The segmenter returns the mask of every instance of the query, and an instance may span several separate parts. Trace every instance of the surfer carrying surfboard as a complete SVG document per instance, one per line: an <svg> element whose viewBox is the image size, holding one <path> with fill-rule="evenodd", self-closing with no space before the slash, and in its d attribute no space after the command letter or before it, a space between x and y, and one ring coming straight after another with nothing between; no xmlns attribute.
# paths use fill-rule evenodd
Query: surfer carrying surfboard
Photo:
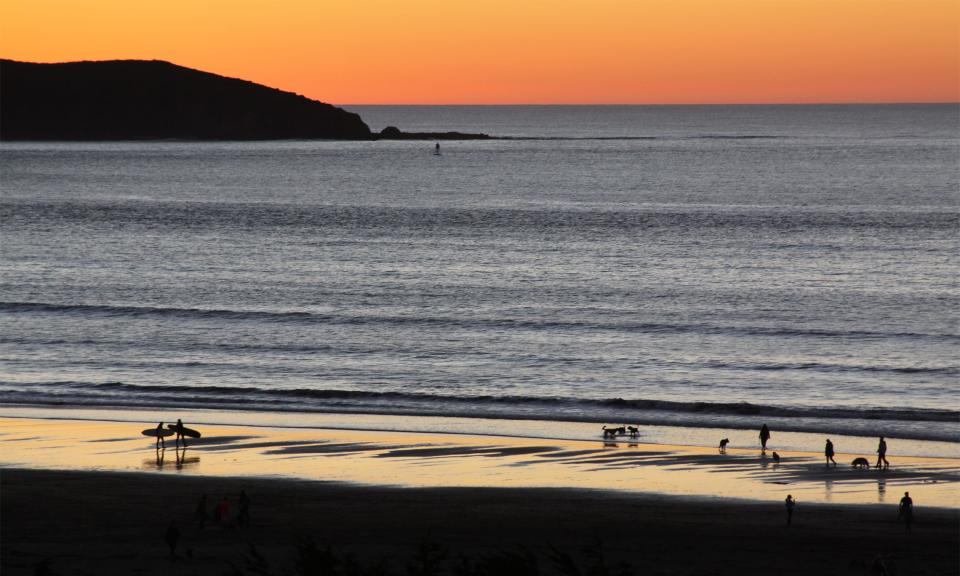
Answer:
<svg viewBox="0 0 960 576"><path fill-rule="evenodd" d="M174 434L173 425L168 425L164 428L164 423L160 422L156 428L149 428L141 431L142 435L156 438L156 449L159 451L165 448L165 442L164 438Z"/></svg>
<svg viewBox="0 0 960 576"><path fill-rule="evenodd" d="M176 436L175 437L175 441L178 449L181 441L183 442L184 450L187 446L184 434L184 427L182 423L181 419L178 419L175 428L174 428Z"/></svg>
<svg viewBox="0 0 960 576"><path fill-rule="evenodd" d="M184 450L187 446L186 441L186 437L197 438L201 438L201 433L196 430L186 427L185 427L180 419L178 419L176 424L168 424L167 427L171 434L176 434L175 439L178 449L181 441L182 441Z"/></svg>
<svg viewBox="0 0 960 576"><path fill-rule="evenodd" d="M164 425L162 421L158 425L156 429L156 436L157 440L156 443L158 449L162 448L165 449L164 433Z"/></svg>
<svg viewBox="0 0 960 576"><path fill-rule="evenodd" d="M186 437L197 438L203 437L199 431L183 426L182 421L178 419L176 424L166 424L165 427L163 421L159 423L156 428L149 428L142 431L142 435L150 437L155 437L157 440L157 449L165 448L165 436L174 436L178 450L182 439L184 450L187 446L186 441Z"/></svg>

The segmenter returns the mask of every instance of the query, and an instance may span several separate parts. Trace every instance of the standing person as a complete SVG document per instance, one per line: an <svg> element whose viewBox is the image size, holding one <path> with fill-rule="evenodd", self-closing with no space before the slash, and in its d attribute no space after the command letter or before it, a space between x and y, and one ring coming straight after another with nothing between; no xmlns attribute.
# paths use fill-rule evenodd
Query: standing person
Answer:
<svg viewBox="0 0 960 576"><path fill-rule="evenodd" d="M172 520L166 531L165 536L165 540L170 549L170 553L171 557L175 557L175 552L177 544L180 538L180 532L175 521Z"/></svg>
<svg viewBox="0 0 960 576"><path fill-rule="evenodd" d="M768 440L771 436L770 431L766 424L763 424L759 434L760 442L761 440L762 453L765 453Z"/></svg>
<svg viewBox="0 0 960 576"><path fill-rule="evenodd" d="M828 439L826 440L825 451L826 467L829 467L832 461L834 468L837 465L834 459L834 446L831 440Z"/></svg>
<svg viewBox="0 0 960 576"><path fill-rule="evenodd" d="M912 533L913 509L913 502L909 495L909 492L905 492L903 497L900 501L899 510L899 516L905 523L905 528L907 533Z"/></svg>
<svg viewBox="0 0 960 576"><path fill-rule="evenodd" d="M875 467L880 470L882 462L883 468L886 469L889 467L889 463L886 458L885 455L887 451L887 444L885 441L884 437L881 436L879 440L878 451L877 449L878 459Z"/></svg>
<svg viewBox="0 0 960 576"><path fill-rule="evenodd" d="M249 527L249 510L250 500L248 496L246 495L245 490L242 490L239 496L238 501L239 506L238 523L238 527Z"/></svg>
<svg viewBox="0 0 960 576"><path fill-rule="evenodd" d="M216 507L215 512L215 517L218 522L222 524L227 524L228 520L229 520L230 506L229 500L227 496L224 496L221 500Z"/></svg>
<svg viewBox="0 0 960 576"><path fill-rule="evenodd" d="M790 525L792 521L792 516L793 512L796 502L792 497L793 496L788 494L785 501L785 505L787 513L787 525Z"/></svg>
<svg viewBox="0 0 960 576"><path fill-rule="evenodd" d="M156 445L157 449L165 449L165 443L164 439L163 432L165 432L164 428L164 424L161 420L158 425L156 429Z"/></svg>
<svg viewBox="0 0 960 576"><path fill-rule="evenodd" d="M178 419L175 428L175 432L176 434L175 439L176 443L176 447L178 450L181 440L185 449L186 447L186 443L185 438L183 432L183 425L181 419Z"/></svg>

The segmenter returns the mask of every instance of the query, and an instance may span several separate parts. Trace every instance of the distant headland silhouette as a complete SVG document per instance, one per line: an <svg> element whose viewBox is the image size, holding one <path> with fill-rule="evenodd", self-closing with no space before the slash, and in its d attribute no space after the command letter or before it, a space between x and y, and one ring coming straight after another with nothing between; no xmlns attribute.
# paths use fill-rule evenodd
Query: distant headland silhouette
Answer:
<svg viewBox="0 0 960 576"><path fill-rule="evenodd" d="M487 135L452 132L436 133L408 133L391 126L378 133L372 132L359 115L322 102L248 81L221 76L157 60L129 60L89 61L51 64L22 62L0 59L0 140L143 140L166 139L205 140L330 139L361 140L392 139L485 139Z"/></svg>

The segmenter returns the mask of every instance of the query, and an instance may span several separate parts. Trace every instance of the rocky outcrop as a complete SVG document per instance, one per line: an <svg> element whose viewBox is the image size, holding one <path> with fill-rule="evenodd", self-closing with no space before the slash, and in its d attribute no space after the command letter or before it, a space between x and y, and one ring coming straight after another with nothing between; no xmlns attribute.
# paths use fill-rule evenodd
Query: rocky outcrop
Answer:
<svg viewBox="0 0 960 576"><path fill-rule="evenodd" d="M377 136L377 139L388 140L467 140L490 139L490 135L479 133L465 133L453 131L447 132L404 132L393 126L385 127Z"/></svg>

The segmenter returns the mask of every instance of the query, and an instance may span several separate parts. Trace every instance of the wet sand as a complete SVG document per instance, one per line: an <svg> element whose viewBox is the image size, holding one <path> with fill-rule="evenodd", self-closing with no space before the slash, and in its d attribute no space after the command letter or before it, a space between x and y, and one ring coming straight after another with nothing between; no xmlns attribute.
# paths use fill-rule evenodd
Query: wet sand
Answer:
<svg viewBox="0 0 960 576"><path fill-rule="evenodd" d="M144 423L0 418L0 501L2 505L2 561L4 574L230 574L231 564L248 574L252 544L268 565L261 573L282 575L294 567L298 543L308 539L340 556L351 554L365 567L383 562L389 573L406 574L409 559L443 550L445 573L488 574L509 573L505 567L485 572L480 568L536 558L541 574L570 573L555 569L567 554L587 574L599 546L608 567L626 561L642 574L867 574L878 555L900 574L957 574L960 549L957 497L958 467L954 458L897 458L891 471L853 470L848 463L853 455L838 455L841 467L827 470L818 454L785 451L779 464L753 450L719 451L700 447L648 444L622 439L612 443L481 436L237 426L199 426L205 435L185 450L154 451L152 439L138 435ZM203 530L194 521L194 509L201 494L210 494L209 506L226 494L233 500L231 517L223 526L211 521ZM905 489L911 492L917 506L915 532L909 536L897 518L897 502ZM250 528L236 527L237 494L244 489L252 499ZM172 519L183 533L177 558L171 561L162 538ZM793 526L786 527L783 499L788 492L799 500ZM462 554L468 558L473 571L452 571Z"/></svg>
<svg viewBox="0 0 960 576"><path fill-rule="evenodd" d="M719 497L782 502L788 492L803 502L896 505L905 489L926 506L960 508L960 461L953 458L892 457L894 466L886 471L852 469L853 454L838 454L839 467L826 469L820 454L783 451L779 463L753 449L730 449L721 454L716 448L649 444L623 437L614 442L444 434L241 426L199 426L204 438L191 442L185 454L172 448L157 453L152 439L140 435L140 430L154 427L144 423L0 418L0 466L39 469L146 472L168 475L211 475L233 477L271 477L401 487L584 488L625 492L713 498Z"/></svg>

